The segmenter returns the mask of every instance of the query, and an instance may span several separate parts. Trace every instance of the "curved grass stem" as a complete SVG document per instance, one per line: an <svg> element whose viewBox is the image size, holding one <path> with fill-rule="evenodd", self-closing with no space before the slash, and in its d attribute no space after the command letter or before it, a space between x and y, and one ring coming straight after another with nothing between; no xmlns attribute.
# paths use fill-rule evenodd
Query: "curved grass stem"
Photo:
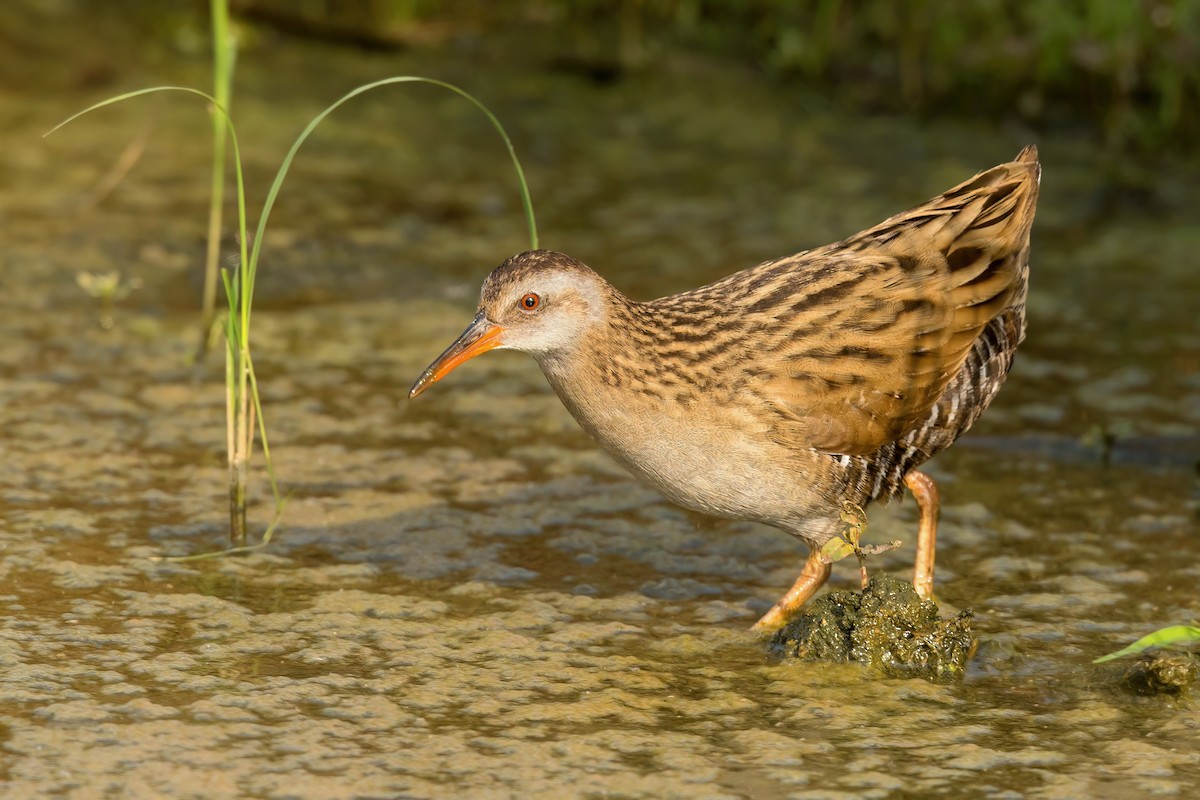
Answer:
<svg viewBox="0 0 1200 800"><path fill-rule="evenodd" d="M297 152L321 122L336 109L356 96L383 86L406 83L423 83L441 87L466 99L485 115L502 139L515 170L532 249L539 247L536 221L526 178L508 133L490 109L470 93L448 82L417 76L397 76L362 85L342 96L310 121L291 146L272 181L253 236L248 236L244 176L237 136L227 108L228 91L221 93L222 74L217 75L218 93L224 101L194 88L174 86L149 87L108 98L79 112L53 128L46 135L95 110L144 95L165 92L183 92L204 98L219 115L219 124L228 132L235 167L240 259L232 275L225 269L219 270L229 307L224 327L226 338L226 432L230 493L230 548L214 553L172 560L190 560L251 551L268 544L279 522L287 499L280 492L271 457L257 380L250 351L251 310L257 268L269 215ZM259 434L276 508L274 517L259 543L246 545L246 492L247 474L256 430ZM214 133L213 199L210 207L209 260L213 258L214 225L219 236L220 202L223 185L224 137ZM214 16L214 35L220 31Z"/></svg>

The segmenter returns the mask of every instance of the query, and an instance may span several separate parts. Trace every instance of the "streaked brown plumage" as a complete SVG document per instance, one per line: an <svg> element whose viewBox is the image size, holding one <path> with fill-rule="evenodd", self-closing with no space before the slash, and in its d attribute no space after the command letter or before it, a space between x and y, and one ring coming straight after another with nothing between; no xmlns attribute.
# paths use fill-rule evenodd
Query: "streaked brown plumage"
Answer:
<svg viewBox="0 0 1200 800"><path fill-rule="evenodd" d="M595 440L636 476L683 506L727 518L756 520L782 529L806 541L814 549L797 584L758 625L773 628L821 586L830 570L816 551L841 530L844 502L864 507L873 500L894 498L907 483L921 507L916 584L924 595L930 594L938 496L933 482L915 468L956 440L988 406L1007 374L1016 348L1024 336L1030 234L1041 176L1035 147L1028 147L1012 162L992 168L930 201L837 243L755 266L706 286L644 303L628 299L588 267L564 254L536 250L512 257L486 278L475 322L413 385L413 398L460 363L492 348L513 348L532 353L563 403Z"/></svg>

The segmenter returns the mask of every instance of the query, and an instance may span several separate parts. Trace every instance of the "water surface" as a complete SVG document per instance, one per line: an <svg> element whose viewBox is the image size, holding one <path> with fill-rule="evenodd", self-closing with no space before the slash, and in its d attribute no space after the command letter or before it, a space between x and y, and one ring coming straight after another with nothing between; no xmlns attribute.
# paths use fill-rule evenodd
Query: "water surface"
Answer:
<svg viewBox="0 0 1200 800"><path fill-rule="evenodd" d="M0 776L13 796L830 798L923 796L1031 798L1189 796L1200 778L1200 719L1191 700L1129 698L1091 660L1155 628L1200 617L1195 444L1200 417L1196 164L1180 160L1145 171L1139 193L1114 189L1111 164L1086 138L1009 130L1001 119L971 124L840 118L803 104L750 72L688 56L603 88L547 67L547 43L519 37L382 55L269 38L241 56L235 107L255 203L292 136L325 103L362 81L415 71L461 82L496 108L527 163L546 245L575 254L639 299L690 287L759 261L838 238L930 196L1037 141L1047 169L1034 246L1031 331L1007 387L974 432L933 464L945 501L936 592L944 603L974 610L982 646L962 685L879 679L851 665L773 664L747 628L796 575L803 546L769 527L705 519L677 509L627 476L579 431L528 358L505 352L472 362L412 404L405 397L412 380L470 319L479 282L494 265L527 244L503 149L469 106L426 87L390 90L340 111L303 152L281 198L263 259L254 340L277 471L291 497L277 541L255 556L181 565L156 558L221 547L227 511L220 359L190 366L205 221L207 120L200 105L177 97L106 110L42 141L45 129L103 95L153 83L206 84L206 58L170 46L137 48L119 23L65 18L0 90L11 117L3 132L0 377ZM915 512L910 502L872 510L870 539L907 541L872 566L900 574L911 567ZM103 329L75 274L113 270L142 282ZM119 154L146 131L146 152L112 194L93 193ZM271 516L265 474L256 470L253 517L259 531ZM1134 442L1106 467L1091 446L1108 434ZM101 74L82 46L110 48ZM838 567L833 585L852 586L857 570Z"/></svg>

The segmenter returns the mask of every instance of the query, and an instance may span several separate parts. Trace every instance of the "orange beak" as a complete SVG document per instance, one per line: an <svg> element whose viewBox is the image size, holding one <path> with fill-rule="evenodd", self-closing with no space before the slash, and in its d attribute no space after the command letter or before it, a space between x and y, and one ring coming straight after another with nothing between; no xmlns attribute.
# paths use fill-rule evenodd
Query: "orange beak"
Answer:
<svg viewBox="0 0 1200 800"><path fill-rule="evenodd" d="M483 311L480 311L468 327L422 374L410 390L410 398L415 398L462 363L501 345L500 337L505 329L488 321Z"/></svg>

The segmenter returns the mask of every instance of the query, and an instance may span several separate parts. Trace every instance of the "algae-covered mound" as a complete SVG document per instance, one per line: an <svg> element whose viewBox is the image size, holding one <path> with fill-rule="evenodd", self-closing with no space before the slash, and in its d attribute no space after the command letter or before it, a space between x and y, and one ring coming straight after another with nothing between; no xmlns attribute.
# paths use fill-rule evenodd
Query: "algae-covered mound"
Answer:
<svg viewBox="0 0 1200 800"><path fill-rule="evenodd" d="M971 611L963 612L952 618L939 618L936 604L920 598L910 582L881 574L872 579L862 592L846 591L833 592L819 599L775 634L768 647L777 657L838 662L855 661L878 668L892 676L921 677L938 680L961 678L976 642L971 631Z"/></svg>
<svg viewBox="0 0 1200 800"><path fill-rule="evenodd" d="M1177 695L1185 693L1196 679L1200 662L1200 655L1163 652L1154 654L1145 654L1124 671L1119 684L1126 690L1138 695Z"/></svg>

